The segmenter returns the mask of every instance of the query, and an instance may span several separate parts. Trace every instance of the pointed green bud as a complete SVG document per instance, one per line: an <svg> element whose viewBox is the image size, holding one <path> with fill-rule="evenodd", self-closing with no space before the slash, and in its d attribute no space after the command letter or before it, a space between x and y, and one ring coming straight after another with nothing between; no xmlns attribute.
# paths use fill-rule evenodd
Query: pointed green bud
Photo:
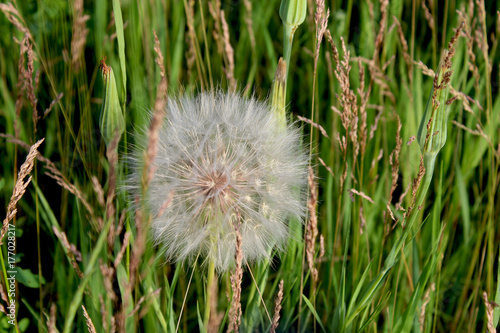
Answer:
<svg viewBox="0 0 500 333"><path fill-rule="evenodd" d="M125 122L121 106L119 101L115 77L112 68L106 65L105 59L101 61L100 69L104 85L104 92L102 105L99 122L101 134L107 146L109 145L116 135L121 135L125 129Z"/></svg>
<svg viewBox="0 0 500 333"><path fill-rule="evenodd" d="M307 12L307 0L282 0L279 11L280 16L283 22L284 30L284 57L287 65L286 78L288 75L288 68L290 63L290 59L293 40L294 34L299 25L303 23L305 19Z"/></svg>
<svg viewBox="0 0 500 333"><path fill-rule="evenodd" d="M275 113L280 121L280 125L284 130L286 127L286 115L285 111L286 99L286 62L280 57L272 86L271 100L272 108Z"/></svg>

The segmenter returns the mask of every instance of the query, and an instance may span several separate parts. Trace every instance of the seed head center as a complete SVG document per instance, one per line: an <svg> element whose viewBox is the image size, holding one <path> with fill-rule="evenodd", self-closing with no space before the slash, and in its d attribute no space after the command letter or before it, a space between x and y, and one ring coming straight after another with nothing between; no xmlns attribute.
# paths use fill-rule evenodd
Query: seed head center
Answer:
<svg viewBox="0 0 500 333"><path fill-rule="evenodd" d="M201 182L202 191L207 198L213 198L222 195L229 186L229 181L228 177L225 172L218 170L212 172L207 174Z"/></svg>

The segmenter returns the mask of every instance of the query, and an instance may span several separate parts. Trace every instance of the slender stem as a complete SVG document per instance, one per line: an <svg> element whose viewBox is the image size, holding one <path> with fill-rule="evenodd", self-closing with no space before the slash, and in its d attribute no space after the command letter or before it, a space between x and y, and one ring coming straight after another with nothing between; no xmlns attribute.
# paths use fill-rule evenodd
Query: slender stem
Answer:
<svg viewBox="0 0 500 333"><path fill-rule="evenodd" d="M35 191L35 204L36 224L37 236L38 268L39 295L40 307L40 321L43 317L43 303L42 280L42 270L41 255L40 232L40 223L39 206L38 191ZM36 166L37 162L35 159L34 175L35 177L35 181L38 185L38 175ZM39 332L42 332L41 325L39 327Z"/></svg>
<svg viewBox="0 0 500 333"><path fill-rule="evenodd" d="M204 326L205 330L207 329L209 321L210 316L211 304L211 300L214 295L212 295L213 289L213 284L215 280L214 278L215 276L215 264L214 262L211 258L209 261L208 275L207 279L206 300L204 316Z"/></svg>
<svg viewBox="0 0 500 333"><path fill-rule="evenodd" d="M4 261L3 252L3 250L0 246L0 264L2 269L1 273L4 279L5 285L5 290L7 291L8 295L9 305L12 303L16 304L16 296L11 296L12 294L11 295L12 292L16 293L16 290L11 290L7 279L7 267ZM19 330L17 320L17 315L14 320L15 320L15 323L14 328L16 333L19 333ZM17 287L17 282L16 285Z"/></svg>
<svg viewBox="0 0 500 333"><path fill-rule="evenodd" d="M204 39L205 49L205 54L207 61L207 65L210 83L210 88L213 90L214 87L212 75L210 58L209 49L207 40L206 29L204 18L203 9L203 4L201 0L199 0L199 2L201 17L203 29L202 30Z"/></svg>
<svg viewBox="0 0 500 333"><path fill-rule="evenodd" d="M284 52L284 57L286 65L286 79L288 79L288 75L290 64L291 52L293 41L294 35L294 31L292 26L285 24L284 25Z"/></svg>
<svg viewBox="0 0 500 333"><path fill-rule="evenodd" d="M263 306L269 320L272 324L272 320L266 305L261 292L259 288L258 284L251 270L251 268L247 261L246 265L254 283L255 289L256 289L258 293ZM266 263L266 267L269 267L269 263L267 261Z"/></svg>
<svg viewBox="0 0 500 333"><path fill-rule="evenodd" d="M182 305L178 320L176 328L176 333L178 332L180 323L182 317L182 313L184 309L186 302L189 290L194 273L195 269L195 265L193 265L192 270L190 277L185 294ZM198 255L199 257L199 254Z"/></svg>

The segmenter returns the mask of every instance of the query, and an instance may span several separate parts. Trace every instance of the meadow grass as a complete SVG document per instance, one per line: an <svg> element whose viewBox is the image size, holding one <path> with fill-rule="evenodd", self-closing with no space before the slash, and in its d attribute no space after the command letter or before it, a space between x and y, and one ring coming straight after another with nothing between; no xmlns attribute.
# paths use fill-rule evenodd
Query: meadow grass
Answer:
<svg viewBox="0 0 500 333"><path fill-rule="evenodd" d="M122 186L130 171L124 161L136 139L138 129L148 128L151 142L163 118L156 115L150 127L150 110L163 110L166 97L221 88L264 100L270 97L279 57L284 56L280 0L258 1L86 1L8 1L0 3L0 128L2 217L15 228L16 296L10 297L8 236L1 247L0 332L113 332L225 331L238 326L240 331L324 332L494 332L500 318L500 206L499 195L500 129L499 66L500 13L496 1L427 0L361 1L308 1L306 20L296 29L287 67L286 96L288 121L301 125L311 158L307 205L310 211L304 224L293 223L286 251L254 265L241 264L243 272L233 269L214 279L201 258L193 264L169 264L150 238L148 214L134 214ZM104 96L100 67L102 59L113 69L126 128L121 140L105 144L98 126ZM449 113L444 131L418 130L426 111L432 109L436 73L441 81L445 52L459 27L447 90L435 98ZM446 133L445 145L429 160L419 146L441 140ZM8 304L16 300L15 326L10 324ZM28 152L35 143L40 154L36 160Z"/></svg>

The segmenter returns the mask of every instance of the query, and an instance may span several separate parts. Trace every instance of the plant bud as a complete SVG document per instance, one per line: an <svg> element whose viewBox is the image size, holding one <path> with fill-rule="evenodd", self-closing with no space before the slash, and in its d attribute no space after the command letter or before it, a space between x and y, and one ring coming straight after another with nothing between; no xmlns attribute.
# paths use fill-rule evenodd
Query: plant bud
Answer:
<svg viewBox="0 0 500 333"><path fill-rule="evenodd" d="M118 95L114 73L112 67L105 65L105 58L101 63L100 69L104 84L104 92L102 105L99 122L101 134L108 147L110 143L117 135L121 136L125 129L125 121L119 100Z"/></svg>
<svg viewBox="0 0 500 333"><path fill-rule="evenodd" d="M280 7L279 13L284 25L284 57L287 65L286 76L287 78L288 74L288 68L289 68L291 52L294 34L299 25L303 23L305 19L307 11L307 0L282 0Z"/></svg>
<svg viewBox="0 0 500 333"><path fill-rule="evenodd" d="M287 25L293 27L297 27L304 22L306 16L307 8L307 0L282 0L279 11L279 13L284 25Z"/></svg>

